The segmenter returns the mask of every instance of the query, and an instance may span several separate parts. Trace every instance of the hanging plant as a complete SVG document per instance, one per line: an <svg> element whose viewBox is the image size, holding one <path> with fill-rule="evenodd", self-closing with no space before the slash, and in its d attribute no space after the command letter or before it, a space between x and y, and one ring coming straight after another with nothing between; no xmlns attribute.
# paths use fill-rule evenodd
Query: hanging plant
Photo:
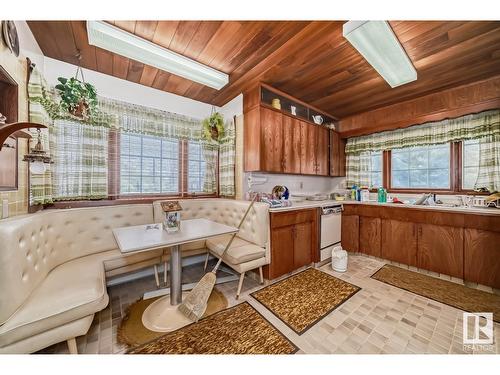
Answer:
<svg viewBox="0 0 500 375"><path fill-rule="evenodd" d="M61 99L60 104L61 109L80 119L86 119L96 111L97 105L97 96L95 88L92 84L81 81L75 77L69 78L59 77L57 81L61 82L55 86Z"/></svg>
<svg viewBox="0 0 500 375"><path fill-rule="evenodd" d="M224 127L224 120L222 115L217 112L213 112L208 118L204 119L202 123L203 127L203 138L210 141L211 140L218 142L220 142L224 136L225 132Z"/></svg>

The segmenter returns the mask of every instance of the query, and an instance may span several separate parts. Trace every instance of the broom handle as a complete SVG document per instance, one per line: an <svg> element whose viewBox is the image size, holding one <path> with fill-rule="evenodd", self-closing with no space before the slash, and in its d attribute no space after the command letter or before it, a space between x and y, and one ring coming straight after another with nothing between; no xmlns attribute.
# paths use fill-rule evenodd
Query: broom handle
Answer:
<svg viewBox="0 0 500 375"><path fill-rule="evenodd" d="M222 259L232 243L238 232L234 232L236 233L233 233L231 238L229 242L226 246L212 272L216 273L222 262ZM245 220L247 216L254 204L257 195L255 195L252 200L244 215L237 228L240 229Z"/></svg>

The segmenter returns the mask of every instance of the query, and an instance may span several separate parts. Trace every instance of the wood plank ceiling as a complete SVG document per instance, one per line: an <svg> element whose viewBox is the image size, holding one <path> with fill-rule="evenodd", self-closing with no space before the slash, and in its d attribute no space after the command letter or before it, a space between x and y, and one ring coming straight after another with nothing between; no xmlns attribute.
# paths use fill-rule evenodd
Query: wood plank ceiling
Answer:
<svg viewBox="0 0 500 375"><path fill-rule="evenodd" d="M500 21L391 21L391 26L413 63L418 73L417 81L392 89L342 36L342 21L127 21L108 21L114 25L230 75L230 83L219 91L112 53L89 45L84 21L27 21L44 54L52 58L77 64L76 51L80 50L83 67L155 88L201 101L221 106L259 81L265 82L321 109L339 118L345 117L500 74Z"/></svg>

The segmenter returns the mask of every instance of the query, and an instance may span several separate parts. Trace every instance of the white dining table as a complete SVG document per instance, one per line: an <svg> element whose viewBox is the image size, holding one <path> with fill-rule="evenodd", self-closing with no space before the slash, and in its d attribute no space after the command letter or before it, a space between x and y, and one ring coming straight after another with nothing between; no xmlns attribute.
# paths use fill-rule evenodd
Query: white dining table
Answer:
<svg viewBox="0 0 500 375"><path fill-rule="evenodd" d="M177 307L182 301L182 258L180 245L226 234L238 233L238 228L218 223L207 219L200 218L196 219L182 220L178 232L170 233L163 229L163 224L151 224L116 228L112 230L121 253L127 254L153 250L161 248L170 248L170 270L169 275L170 285L168 290L163 289L144 295L145 299L157 296L169 294L169 301L160 298L147 308L143 315L143 322L148 329L163 332L167 332L181 327L191 322L178 315Z"/></svg>

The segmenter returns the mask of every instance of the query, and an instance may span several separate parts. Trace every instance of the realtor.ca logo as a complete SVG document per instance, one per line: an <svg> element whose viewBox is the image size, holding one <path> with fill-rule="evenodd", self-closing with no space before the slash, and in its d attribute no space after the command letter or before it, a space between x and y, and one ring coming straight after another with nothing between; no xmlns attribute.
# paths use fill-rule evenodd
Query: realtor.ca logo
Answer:
<svg viewBox="0 0 500 375"><path fill-rule="evenodd" d="M493 351L494 349L493 345L494 341L493 320L493 313L463 313L463 341L464 349L480 351Z"/></svg>

